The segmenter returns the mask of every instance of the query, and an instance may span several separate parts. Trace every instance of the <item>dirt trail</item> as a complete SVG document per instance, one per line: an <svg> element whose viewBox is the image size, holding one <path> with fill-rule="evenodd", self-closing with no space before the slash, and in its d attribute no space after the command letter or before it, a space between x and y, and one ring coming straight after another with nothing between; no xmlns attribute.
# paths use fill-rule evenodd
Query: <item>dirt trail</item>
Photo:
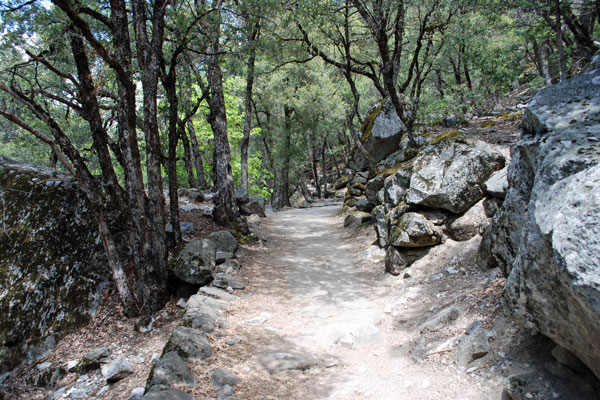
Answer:
<svg viewBox="0 0 600 400"><path fill-rule="evenodd" d="M423 303L416 296L418 289L398 285L397 278L384 274L382 265L364 261L365 240L352 239L339 216L340 205L330 203L307 209L295 209L274 213L262 222L261 235L266 238L266 249L259 251L245 269L250 283L250 292L231 309L227 322L231 329L228 335L238 335L243 340L230 349L225 365L237 364L233 367L242 377L242 382L236 389L236 396L248 398L357 399L500 399L499 388L459 371L454 366L425 362L415 363L409 352L419 340L419 329L399 325L396 321L414 317L419 311L405 305ZM285 358L291 356L291 366L268 359L273 353ZM272 374L265 372L266 366L283 370ZM265 322L252 325L261 314Z"/></svg>

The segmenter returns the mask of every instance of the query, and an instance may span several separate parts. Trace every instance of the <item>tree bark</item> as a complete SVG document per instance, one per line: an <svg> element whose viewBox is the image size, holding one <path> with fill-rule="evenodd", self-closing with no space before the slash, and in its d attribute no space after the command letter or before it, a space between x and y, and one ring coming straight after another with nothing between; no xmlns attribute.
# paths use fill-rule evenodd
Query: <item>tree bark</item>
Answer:
<svg viewBox="0 0 600 400"><path fill-rule="evenodd" d="M217 189L217 199L213 215L217 224L228 226L241 233L245 234L249 232L247 224L240 216L234 193L234 185L231 167L230 149L228 140L226 112L219 53L220 49L220 5L215 11L215 22L210 24L211 40L207 58L207 77L210 90L209 100L210 112L207 119L213 132L215 189Z"/></svg>
<svg viewBox="0 0 600 400"><path fill-rule="evenodd" d="M311 133L309 130L305 130L305 136L307 148L308 155L311 168L311 172L313 177L314 184L317 192L317 196L319 199L322 198L322 194L320 182L318 174L318 167L311 137Z"/></svg>
<svg viewBox="0 0 600 400"><path fill-rule="evenodd" d="M567 74L566 61L563 46L563 39L562 26L561 15L560 0L555 0L556 24L556 37L558 49L559 57L559 66L560 74L559 78L561 82L567 79Z"/></svg>
<svg viewBox="0 0 600 400"><path fill-rule="evenodd" d="M323 193L323 197L325 198L329 197L328 188L327 165L327 160L326 156L327 148L327 139L323 139L323 144L321 150L321 159L322 173Z"/></svg>
<svg viewBox="0 0 600 400"><path fill-rule="evenodd" d="M285 104L284 109L284 137L283 160L281 176L281 180L279 198L279 207L282 208L286 206L290 206L289 193L289 176L291 157L291 117L294 110Z"/></svg>
<svg viewBox="0 0 600 400"><path fill-rule="evenodd" d="M187 127L189 134L191 143L191 147L193 159L197 174L198 181L200 188L207 188L208 184L205 176L203 162L202 153L199 149L198 143L193 123L190 119L187 123Z"/></svg>
<svg viewBox="0 0 600 400"><path fill-rule="evenodd" d="M180 225L180 221L178 197L177 162L177 147L179 139L179 130L177 129L178 113L178 98L176 90L177 77L176 72L176 60L172 57L169 72L163 75L162 83L166 93L167 100L169 104L168 119L168 151L167 162L169 197L169 207L170 221L174 238L174 245L176 246L182 241L182 235Z"/></svg>
<svg viewBox="0 0 600 400"><path fill-rule="evenodd" d="M244 194L248 194L248 150L250 138L252 113L252 94L253 90L255 66L256 52L256 40L259 33L260 23L260 19L258 19L249 29L248 45L250 46L250 51L247 63L247 77L245 93L245 111L243 131L243 135L240 146L241 156L241 189ZM246 20L249 22L249 16L246 16Z"/></svg>
<svg viewBox="0 0 600 400"><path fill-rule="evenodd" d="M158 126L157 109L158 87L158 75L162 51L164 27L164 16L165 8L162 0L158 0L154 5L151 17L152 25L151 29L152 39L148 38L147 18L145 4L142 0L132 0L133 24L136 41L137 58L142 72L141 76L143 99L143 124L146 143L146 167L148 200L147 217L150 222L148 228L150 235L150 240L145 245L146 263L138 269L138 282L148 282L140 285L145 301L143 307L152 310L162 307L166 298L157 294L167 294L167 256L164 205L164 196L161 169L162 156Z"/></svg>
<svg viewBox="0 0 600 400"><path fill-rule="evenodd" d="M312 202L312 198L305 183L303 179L300 179L298 185L301 191L303 197L307 203L308 203Z"/></svg>
<svg viewBox="0 0 600 400"><path fill-rule="evenodd" d="M192 188L196 188L199 186L196 178L194 174L194 162L193 164L189 139L185 130L181 125L178 128L184 150L184 162L186 170L188 185Z"/></svg>
<svg viewBox="0 0 600 400"><path fill-rule="evenodd" d="M156 118L156 76L163 43L162 30L164 23L164 8L161 0L156 4L152 16L152 45L147 39L145 6L141 0L132 1L134 32L141 78L144 85L144 132L147 140L148 198L145 193L140 154L137 143L136 122L136 87L133 81L131 43L129 28L128 10L124 0L111 0L109 5L110 15L103 22L108 29L102 41L96 38L90 25L81 17L79 8L73 8L72 3L64 0L53 0L54 4L65 14L72 26L94 51L94 61L103 62L115 73L117 86L116 107L118 146L105 136L106 143L110 145L115 157L123 167L125 178L125 206L117 206L125 222L118 233L126 236L128 251L127 259L118 263L119 258L110 234L110 228L103 215L103 194L89 191L93 184L87 183L87 189L97 214L104 243L125 313L130 316L154 312L162 307L167 298L166 274L166 253L164 227L164 198L160 173L160 151ZM111 177L102 140L100 126L104 127L94 109L96 86L92 79L91 68L87 67L81 53L88 51L75 40L72 44L78 72L89 81L86 88L76 84L80 96L85 103L83 108L91 128L97 135L94 150L102 160L103 180L111 181ZM55 131L59 129L56 123L39 113L39 117ZM69 150L66 142L58 134L57 143L64 151ZM105 40L111 42L114 52L104 47ZM74 165L81 171L81 166Z"/></svg>
<svg viewBox="0 0 600 400"><path fill-rule="evenodd" d="M549 68L547 60L547 50L545 45L540 46L533 36L531 39L533 47L535 62L538 72L544 79L547 86L552 85L552 79Z"/></svg>

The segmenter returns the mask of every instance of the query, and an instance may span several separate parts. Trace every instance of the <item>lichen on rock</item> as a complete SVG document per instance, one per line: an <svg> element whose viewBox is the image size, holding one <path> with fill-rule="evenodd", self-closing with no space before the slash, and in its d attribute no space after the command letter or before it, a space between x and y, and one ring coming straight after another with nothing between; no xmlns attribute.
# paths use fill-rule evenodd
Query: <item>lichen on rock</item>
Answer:
<svg viewBox="0 0 600 400"><path fill-rule="evenodd" d="M0 202L2 219L0 223L0 373L10 370L24 360L32 360L42 355L63 335L89 321L99 300L100 291L108 276L107 262L101 242L95 217L77 183L68 176L53 176L50 170L0 157Z"/></svg>

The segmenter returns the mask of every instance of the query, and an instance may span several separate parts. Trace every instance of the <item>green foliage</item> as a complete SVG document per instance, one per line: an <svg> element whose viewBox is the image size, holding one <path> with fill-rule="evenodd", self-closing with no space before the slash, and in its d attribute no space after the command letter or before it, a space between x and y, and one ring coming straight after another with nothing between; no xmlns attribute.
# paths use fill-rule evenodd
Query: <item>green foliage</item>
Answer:
<svg viewBox="0 0 600 400"><path fill-rule="evenodd" d="M337 160L347 150L346 114L354 107L354 97L341 70L310 54L297 27L302 25L314 44L337 62L343 62L345 49L339 42L343 34L344 8L349 7L350 52L357 68L369 69L368 64L379 66L379 50L353 1L308 0L292 4L272 0L225 2L222 28L224 87L233 178L237 185L241 176L240 145L243 135L247 58L253 48L257 52L251 136L248 161L250 193L270 197L282 179L284 165L289 160L290 189L306 176L309 153L318 154L326 140ZM518 84L538 87L545 84L534 56L533 42L547 51L547 64L553 79L558 75L558 56L555 50L556 35L551 25L555 17L552 2L483 0L429 0L418 2L368 1L359 2L371 10L381 4L394 15L402 3L406 8L402 55L398 67L398 86L408 78L410 65L415 64L418 68L403 93L415 103L419 124L434 124L453 113L459 118L486 113L497 105L499 97ZM76 75L69 42L70 29L61 10L47 2L31 2L18 12L7 12L7 8L24 3L10 0L0 5L0 80L21 87L34 87L77 104L76 87L41 64L34 65L30 54L43 54L49 63L66 74ZM64 102L52 101L40 94L33 93L59 122L94 173L99 173L87 121ZM206 86L204 55L185 51L178 59L178 88L180 118L192 108ZM0 155L48 165L49 148L2 118L0 122ZM176 1L167 11L167 39L164 44L165 57L170 57L188 26L200 14L190 3ZM207 119L209 109L205 100L192 120L203 157L206 178L212 179L213 134ZM359 97L358 112L367 126L372 120L364 115L381 97L371 80L355 71L352 75ZM94 79L106 91L116 93L117 78L95 53L92 58ZM17 112L26 123L46 134L51 134L31 113L23 110L8 96L2 93L0 107ZM115 103L108 97L99 98L111 140L118 142L118 125L113 117ZM162 138L163 153L167 154L168 101L161 86L159 96L159 122ZM579 71L577 42L565 25L565 50L571 73ZM426 15L433 30L422 42L423 50L413 59L413 51L418 47L419 25ZM178 166L177 175L180 185L188 185L181 141L177 149ZM93 32L108 50L114 50L103 33L106 27L89 17ZM560 0L561 9L565 14L571 11L581 24L586 16L569 0ZM260 21L260 34L252 44L248 39L249 29ZM199 41L205 40L206 28L200 23L196 33ZM593 41L600 38L596 18L592 22ZM144 164L145 142L140 132L138 143ZM113 153L116 173L123 177L123 169ZM92 5L105 14L105 2ZM416 73L423 74L418 91Z"/></svg>

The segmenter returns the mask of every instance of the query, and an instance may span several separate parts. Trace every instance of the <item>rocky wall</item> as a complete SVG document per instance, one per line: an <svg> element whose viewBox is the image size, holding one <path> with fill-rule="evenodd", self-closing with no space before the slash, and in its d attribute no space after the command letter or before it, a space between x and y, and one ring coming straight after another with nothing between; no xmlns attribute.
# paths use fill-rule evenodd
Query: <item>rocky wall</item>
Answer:
<svg viewBox="0 0 600 400"><path fill-rule="evenodd" d="M600 378L600 121L600 70L595 70L539 91L528 105L522 125L524 134L512 150L512 161L508 170L508 189L503 207L485 233L479 253L481 264L490 267L500 267L508 279L502 298L505 312L522 325L537 330L577 356Z"/></svg>
<svg viewBox="0 0 600 400"><path fill-rule="evenodd" d="M62 336L89 321L99 300L100 292L108 277L107 263L95 220L76 182L65 176L53 176L49 170L0 157L0 373L8 371L23 361L30 361L40 356Z"/></svg>

